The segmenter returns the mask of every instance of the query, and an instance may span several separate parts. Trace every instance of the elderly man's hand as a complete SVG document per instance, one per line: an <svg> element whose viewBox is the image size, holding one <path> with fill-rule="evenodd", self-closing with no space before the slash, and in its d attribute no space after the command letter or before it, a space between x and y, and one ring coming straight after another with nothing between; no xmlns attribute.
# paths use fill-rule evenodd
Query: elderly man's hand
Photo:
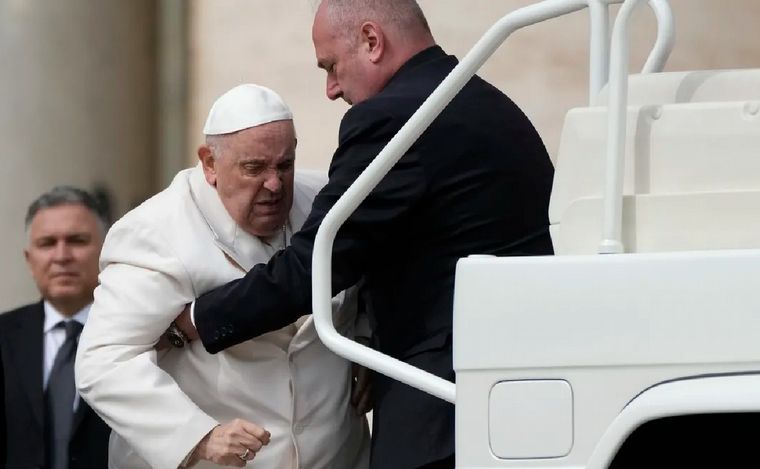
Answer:
<svg viewBox="0 0 760 469"><path fill-rule="evenodd" d="M253 460L257 452L264 446L269 444L271 436L269 432L254 424L241 419L237 419L226 424L218 425L199 442L192 455L188 467L191 467L201 460L209 461L216 464L225 466L244 467L247 461Z"/></svg>

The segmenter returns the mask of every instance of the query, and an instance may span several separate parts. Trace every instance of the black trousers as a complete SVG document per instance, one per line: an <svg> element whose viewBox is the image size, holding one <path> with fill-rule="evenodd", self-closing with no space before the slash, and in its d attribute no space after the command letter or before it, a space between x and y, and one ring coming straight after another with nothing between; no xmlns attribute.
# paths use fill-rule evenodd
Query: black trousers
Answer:
<svg viewBox="0 0 760 469"><path fill-rule="evenodd" d="M420 467L419 469L455 469L455 455L453 454L448 457L441 460L435 461Z"/></svg>

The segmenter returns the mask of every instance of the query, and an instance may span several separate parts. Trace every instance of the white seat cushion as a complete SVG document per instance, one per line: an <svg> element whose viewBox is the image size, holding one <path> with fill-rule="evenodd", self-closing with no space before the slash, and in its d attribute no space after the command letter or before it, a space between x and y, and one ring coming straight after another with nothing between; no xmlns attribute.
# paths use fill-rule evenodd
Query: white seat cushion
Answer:
<svg viewBox="0 0 760 469"><path fill-rule="evenodd" d="M624 242L627 252L723 248L727 247L748 248L760 247L760 226L753 228L757 236L748 236L741 221L760 216L757 210L747 212L746 193L760 192L760 94L755 101L733 101L656 105L634 105L628 107L624 193L631 197L624 209ZM607 109L603 107L574 109L567 114L559 152L549 213L556 254L592 253L601 238L602 214L602 198L605 182ZM689 213L673 213L675 219L686 216L688 229L700 234L684 240L678 224L666 221L668 210L679 211L691 206ZM733 194L740 199L732 201L723 197L714 203L704 202L705 194Z"/></svg>
<svg viewBox="0 0 760 469"><path fill-rule="evenodd" d="M665 104L728 101L743 101L760 99L760 69L732 69L730 70L709 70L630 75L629 80L628 105ZM605 86L598 97L598 105L606 106L608 102L608 86Z"/></svg>

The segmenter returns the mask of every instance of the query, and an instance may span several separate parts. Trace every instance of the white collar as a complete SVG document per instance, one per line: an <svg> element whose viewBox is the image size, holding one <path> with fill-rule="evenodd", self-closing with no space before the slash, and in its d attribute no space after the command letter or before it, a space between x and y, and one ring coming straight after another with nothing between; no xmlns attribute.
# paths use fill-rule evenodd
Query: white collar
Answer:
<svg viewBox="0 0 760 469"><path fill-rule="evenodd" d="M43 333L47 333L54 328L62 321L75 320L83 325L86 323L92 303L89 304L83 308L74 315L70 317L65 316L58 311L52 304L45 300L43 304L44 310L44 318Z"/></svg>

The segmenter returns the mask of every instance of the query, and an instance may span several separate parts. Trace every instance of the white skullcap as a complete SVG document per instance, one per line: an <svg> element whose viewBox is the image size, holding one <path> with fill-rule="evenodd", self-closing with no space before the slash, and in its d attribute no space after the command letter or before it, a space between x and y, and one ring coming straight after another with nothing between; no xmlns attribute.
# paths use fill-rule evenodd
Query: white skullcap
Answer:
<svg viewBox="0 0 760 469"><path fill-rule="evenodd" d="M210 110L203 131L204 135L216 135L227 134L276 121L292 120L292 113L281 97L269 88L253 84L244 84L235 87L225 93L216 100Z"/></svg>

